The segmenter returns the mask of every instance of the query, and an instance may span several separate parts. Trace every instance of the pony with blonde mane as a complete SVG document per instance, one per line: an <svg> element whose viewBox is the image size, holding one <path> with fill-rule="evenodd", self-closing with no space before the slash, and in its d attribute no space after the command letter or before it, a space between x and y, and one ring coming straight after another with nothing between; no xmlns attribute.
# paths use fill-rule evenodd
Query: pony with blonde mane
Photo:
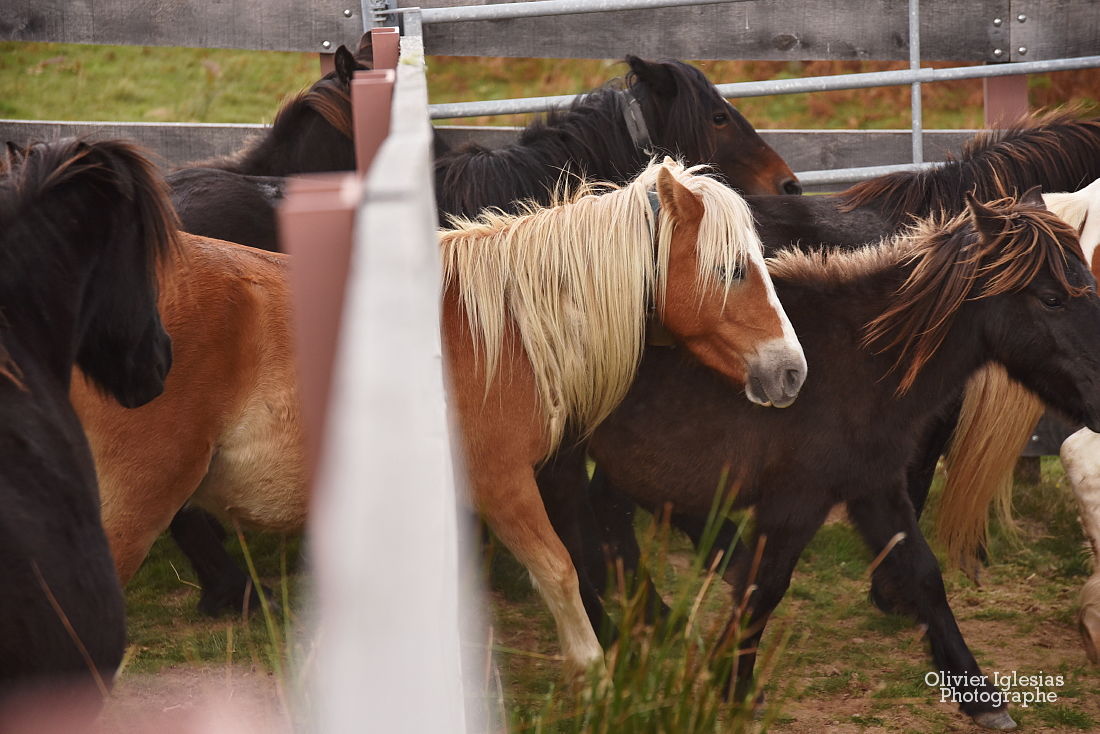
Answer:
<svg viewBox="0 0 1100 734"><path fill-rule="evenodd" d="M472 503L509 550L526 566L555 619L567 667L576 672L601 660L602 651L586 615L576 571L541 502L534 472L567 435L588 435L622 399L634 378L644 345L647 322L655 317L699 360L741 386L752 403L783 407L795 400L806 373L805 359L769 278L749 211L740 196L715 180L666 158L663 164L650 164L633 182L599 195L590 187L560 205L513 214L488 213L440 235L444 267L443 336L451 383L452 404L460 431Z"/></svg>
<svg viewBox="0 0 1100 734"><path fill-rule="evenodd" d="M986 544L990 505L1006 528L1013 528L1011 505L1013 467L1045 407L1041 400L998 367L990 366L969 380L960 418L946 461L947 477L940 507L937 531L951 558L965 567L972 567L975 551ZM1082 590L1079 624L1086 653L1092 662L1100 664L1100 483L1100 441L1092 431L1082 428L1062 445L1062 461L1078 502L1082 524L1089 539L1095 572ZM1100 271L1100 260L1096 256L1100 238L1100 178L1078 192L1043 194L1047 207L1078 232L1082 251L1095 277Z"/></svg>

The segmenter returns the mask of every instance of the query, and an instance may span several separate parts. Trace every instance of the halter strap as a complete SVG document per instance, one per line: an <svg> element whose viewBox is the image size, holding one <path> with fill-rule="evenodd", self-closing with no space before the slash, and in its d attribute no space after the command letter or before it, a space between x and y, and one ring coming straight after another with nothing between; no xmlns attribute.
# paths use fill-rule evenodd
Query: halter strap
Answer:
<svg viewBox="0 0 1100 734"><path fill-rule="evenodd" d="M676 344L674 337L656 316L655 304L651 304L647 313L646 336L646 345L650 346L674 348ZM654 233L659 219L660 205L659 196L655 190L647 191L649 203L653 213L654 221ZM656 249L653 257L656 257Z"/></svg>
<svg viewBox="0 0 1100 734"><path fill-rule="evenodd" d="M649 157L654 155L652 140L647 127L639 100L635 97L629 89L621 89L619 93L619 98L623 111L623 117L634 145Z"/></svg>

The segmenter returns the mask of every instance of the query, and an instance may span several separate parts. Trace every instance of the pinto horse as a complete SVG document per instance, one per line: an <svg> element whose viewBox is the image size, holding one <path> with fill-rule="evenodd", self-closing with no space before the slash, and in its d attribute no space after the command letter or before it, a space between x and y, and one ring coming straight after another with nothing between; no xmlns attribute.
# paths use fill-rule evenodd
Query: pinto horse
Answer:
<svg viewBox="0 0 1100 734"><path fill-rule="evenodd" d="M553 452L566 430L588 435L615 406L630 386L643 346L647 319L655 316L701 362L744 388L750 400L760 405L786 406L793 402L806 375L802 351L772 290L748 209L736 192L667 158L663 164L652 164L628 186L599 196L584 192L569 203L514 215L490 211L441 235L444 281L442 316L443 345L473 504L510 552L527 568L555 619L567 667L575 672L601 660L601 648L588 621L575 569L543 506L535 480L535 468Z"/></svg>
<svg viewBox="0 0 1100 734"><path fill-rule="evenodd" d="M124 602L102 527L96 477L87 442L67 397L74 363L88 376L86 386L118 409L143 405L161 393L173 350L157 313L155 271L160 260L175 248L175 222L165 186L152 165L130 144L68 140L9 150L10 165L0 176L0 443L3 447L0 484L5 509L0 515L0 562L5 572L0 591L0 699L58 685L105 693L122 658L126 638Z"/></svg>
<svg viewBox="0 0 1100 734"><path fill-rule="evenodd" d="M734 506L755 508L754 538L733 548L734 607L744 597L748 618L731 618L728 635L743 621L747 624L736 658L736 696L742 700L750 693L755 650L771 612L782 599L799 556L834 504L846 503L848 515L874 555L885 554L874 575L927 629L936 669L963 676L981 674L951 615L936 559L923 538L906 491L906 469L924 427L950 402L958 386L988 361L997 362L1043 398L1090 426L1100 426L1100 398L1090 388L1100 377L1100 300L1072 229L1043 208L1039 196L1029 192L1019 204L1007 199L983 205L969 198L968 211L949 220L933 219L886 243L854 252L782 253L769 264L774 283L814 368L797 402L783 411L764 411L746 403L712 374L669 350L647 349L634 386L620 405L592 435L589 447L611 484L641 505L705 519L726 466L739 481ZM1015 725L1001 704L969 700L960 708L983 726L1007 729ZM993 686L960 684L963 700L991 695Z"/></svg>

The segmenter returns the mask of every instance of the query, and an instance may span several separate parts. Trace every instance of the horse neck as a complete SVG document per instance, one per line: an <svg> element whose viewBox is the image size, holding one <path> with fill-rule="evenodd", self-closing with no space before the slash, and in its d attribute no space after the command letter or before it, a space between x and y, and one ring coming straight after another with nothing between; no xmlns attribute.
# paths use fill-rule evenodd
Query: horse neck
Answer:
<svg viewBox="0 0 1100 734"><path fill-rule="evenodd" d="M351 170L355 168L354 148L351 141L328 123L315 111L307 108L280 114L275 123L255 144L236 155L214 162L212 166L236 173L261 176L285 176L304 173Z"/></svg>
<svg viewBox="0 0 1100 734"><path fill-rule="evenodd" d="M853 384L861 393L850 397L853 405L865 415L875 412L870 406L890 406L890 411L880 411L881 420L894 426L922 425L928 417L939 411L962 389L968 377L991 358L981 340L967 337L978 325L979 310L971 303L964 304L956 313L942 345L923 367L910 389L899 397L897 391L905 366L891 370L898 355L894 348L881 353L862 345L865 324L889 308L896 291L908 275L908 268L898 265L869 273L856 279L826 285L775 278L777 294L802 341L812 375L816 363L829 370L836 391L849 392Z"/></svg>
<svg viewBox="0 0 1100 734"><path fill-rule="evenodd" d="M632 142L613 91L597 90L586 97L581 103L565 112L554 113L529 125L516 143L496 149L473 146L446 155L435 162L436 192L441 226L448 226L448 215L474 217L486 207L499 207L506 211L517 212L520 202L532 200L541 205L550 204L558 181L571 185L573 177L624 184L643 169L648 159Z"/></svg>

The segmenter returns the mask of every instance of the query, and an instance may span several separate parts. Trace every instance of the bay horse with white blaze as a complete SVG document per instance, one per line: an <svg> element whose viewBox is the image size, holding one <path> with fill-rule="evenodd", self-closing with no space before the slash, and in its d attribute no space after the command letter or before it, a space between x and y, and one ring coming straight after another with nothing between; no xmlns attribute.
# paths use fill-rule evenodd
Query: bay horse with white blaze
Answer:
<svg viewBox="0 0 1100 734"><path fill-rule="evenodd" d="M876 583L926 627L936 669L963 676L981 673L950 612L936 559L923 538L906 490L906 471L922 432L970 375L992 360L1049 402L1091 426L1100 427L1100 397L1089 389L1100 377L1100 301L1072 229L1045 210L1033 191L1018 204L1008 199L983 205L971 199L968 212L948 221L934 220L879 246L853 252L781 253L770 264L773 282L814 368L795 404L783 411L764 411L747 404L723 382L674 351L647 349L636 382L619 407L592 435L588 449L615 488L643 506L706 519L726 467L739 486L734 506L754 508L753 539L733 546L734 608L745 597L748 618L730 620L730 633L742 620L748 625L736 659L736 696L750 695L755 650L771 612L782 599L799 556L834 504L845 502L849 517L875 556L885 551L899 532L905 537L887 552L874 574ZM961 685L962 710L983 726L1011 729L1014 725L991 685Z"/></svg>
<svg viewBox="0 0 1100 734"><path fill-rule="evenodd" d="M175 221L162 179L136 149L123 142L87 142L70 139L20 150L9 147L9 165L0 177L0 437L4 460L0 468L0 563L5 573L0 589L0 699L62 687L80 698L105 692L123 656L126 638L124 601L101 523L96 476L87 441L67 396L74 363L88 376L89 387L120 411L146 403L161 393L172 359L171 344L156 310L156 267L175 248Z"/></svg>
<svg viewBox="0 0 1100 734"><path fill-rule="evenodd" d="M602 660L601 649L588 620L571 557L551 525L536 485L535 470L553 451L567 430L584 436L596 428L629 389L642 351L647 320L654 315L701 362L744 389L752 403L785 407L795 400L807 371L802 351L774 294L747 207L735 192L668 159L662 164L652 164L629 185L599 196L584 192L567 203L511 216L489 212L440 235L445 277L442 314L443 344L472 503L501 541L528 570L555 619L567 667L575 672Z"/></svg>

